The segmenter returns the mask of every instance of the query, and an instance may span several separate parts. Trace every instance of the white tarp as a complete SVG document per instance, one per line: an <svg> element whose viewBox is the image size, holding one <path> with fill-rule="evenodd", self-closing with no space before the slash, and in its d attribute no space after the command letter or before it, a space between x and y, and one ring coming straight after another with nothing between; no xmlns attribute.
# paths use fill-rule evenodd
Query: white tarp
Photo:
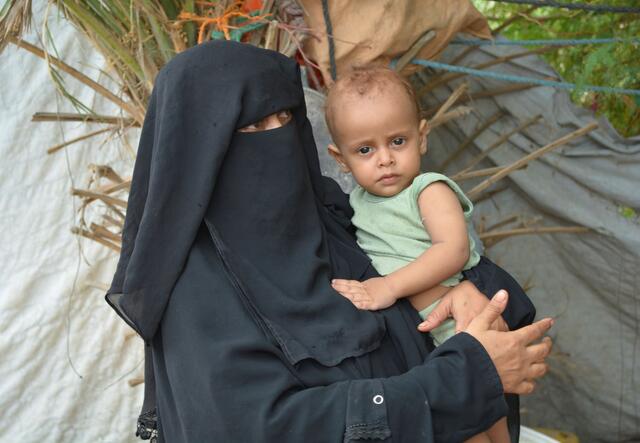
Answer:
<svg viewBox="0 0 640 443"><path fill-rule="evenodd" d="M141 401L143 386L129 387L128 380L142 376L142 345L137 337L128 337L129 329L105 304L102 291L88 285L108 284L115 269L115 254L89 240L79 240L69 231L79 218L75 211L80 201L69 194L72 187L85 188L89 175L89 163L106 164L128 171L132 166L131 156L112 143L101 144L108 137L100 136L49 156L45 151L51 146L100 128L80 123L32 123L29 118L36 112L76 112L71 105L57 96L43 61L23 50L10 45L0 56L0 154L1 158L0 201L2 240L0 255L3 276L0 280L0 442L134 442L135 421ZM54 9L50 22L60 57L96 80L104 63L63 18L58 19ZM68 78L67 86L85 102L96 107L99 112L113 115L115 111L78 82ZM32 29L24 39L36 43L40 29ZM42 2L37 3L37 16L42 18Z"/></svg>

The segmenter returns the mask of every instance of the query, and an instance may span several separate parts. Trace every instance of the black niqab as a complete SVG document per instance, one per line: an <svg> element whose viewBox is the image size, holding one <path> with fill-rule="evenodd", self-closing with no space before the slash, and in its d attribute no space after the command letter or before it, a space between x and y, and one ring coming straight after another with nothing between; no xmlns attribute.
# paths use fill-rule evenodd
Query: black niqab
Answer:
<svg viewBox="0 0 640 443"><path fill-rule="evenodd" d="M128 205L121 257L107 298L124 319L146 340L153 338L200 226L204 220L236 292L258 325L276 341L292 364L308 358L328 366L377 348L385 331L384 319L377 313L357 310L330 287L330 278L360 278L370 264L343 227L348 224L348 206L342 202L343 213L337 210L341 202L330 200L339 195L320 175L315 145L306 113L297 64L289 58L243 44L210 42L181 53L165 66L157 78L141 136ZM292 110L293 120L282 128L256 133L241 133L236 130L284 108ZM199 285L213 287L213 282L202 281Z"/></svg>

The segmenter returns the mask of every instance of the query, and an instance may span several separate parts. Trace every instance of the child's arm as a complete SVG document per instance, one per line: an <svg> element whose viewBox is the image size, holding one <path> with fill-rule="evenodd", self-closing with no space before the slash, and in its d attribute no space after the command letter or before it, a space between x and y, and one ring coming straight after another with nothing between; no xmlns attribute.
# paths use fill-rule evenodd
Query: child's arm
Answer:
<svg viewBox="0 0 640 443"><path fill-rule="evenodd" d="M469 245L467 229L461 205L454 191L444 182L435 182L423 189L418 198L418 204L425 228L431 237L432 245L414 261L386 276L359 282L351 280L336 280L332 282L334 289L349 299L360 309L375 310L390 306L398 299L419 293L435 286L461 270L469 257Z"/></svg>

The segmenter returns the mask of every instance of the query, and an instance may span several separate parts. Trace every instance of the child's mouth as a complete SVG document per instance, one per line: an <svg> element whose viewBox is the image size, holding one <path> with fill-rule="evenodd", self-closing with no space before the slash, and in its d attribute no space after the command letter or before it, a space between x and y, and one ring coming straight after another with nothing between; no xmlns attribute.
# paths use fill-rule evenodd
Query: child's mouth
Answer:
<svg viewBox="0 0 640 443"><path fill-rule="evenodd" d="M388 175L383 175L379 180L380 183L387 185L392 184L396 182L398 178L398 175L392 174L386 174Z"/></svg>

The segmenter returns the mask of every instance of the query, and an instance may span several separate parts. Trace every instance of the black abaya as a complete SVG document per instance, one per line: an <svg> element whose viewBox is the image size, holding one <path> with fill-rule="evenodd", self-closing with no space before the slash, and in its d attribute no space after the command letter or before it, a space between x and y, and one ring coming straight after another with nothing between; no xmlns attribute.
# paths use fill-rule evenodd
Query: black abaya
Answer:
<svg viewBox="0 0 640 443"><path fill-rule="evenodd" d="M359 311L329 287L331 278L363 279L375 273L350 232L348 203L335 184L321 177L296 65L282 55L241 44L213 41L183 52L168 64L159 74L143 129L131 188L121 258L107 300L147 342L154 358L146 377L149 388L154 374L157 383L146 399L157 406L160 442L327 442L367 440L403 442L459 441L486 429L507 411L501 385L493 365L480 343L462 332L429 354L430 343L416 331L417 313L404 301L382 312ZM292 109L293 121L278 129L252 134L241 134L235 130L281 109ZM531 317L531 304L515 296L509 307L512 327Z"/></svg>

